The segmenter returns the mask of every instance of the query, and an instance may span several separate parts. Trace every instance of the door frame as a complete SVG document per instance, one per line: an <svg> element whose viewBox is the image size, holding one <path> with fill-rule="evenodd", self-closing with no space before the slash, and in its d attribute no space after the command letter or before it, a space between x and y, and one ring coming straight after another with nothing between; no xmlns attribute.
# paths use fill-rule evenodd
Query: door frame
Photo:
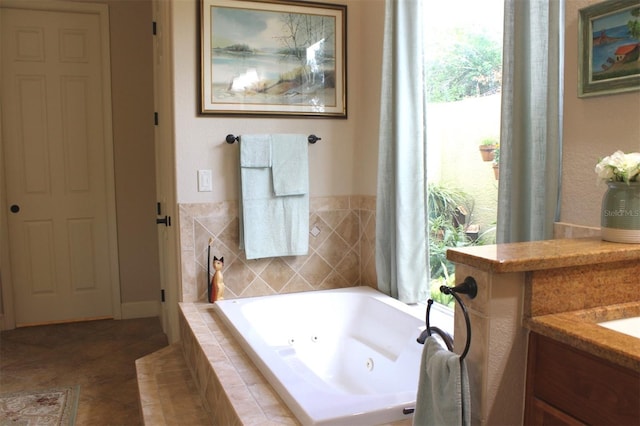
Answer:
<svg viewBox="0 0 640 426"><path fill-rule="evenodd" d="M105 163L106 182L108 247L112 310L114 319L121 319L120 283L119 272L115 184L114 154L112 124L110 45L109 14L108 5L104 4L59 1L35 0L26 2L22 0L0 0L0 15L4 8L97 14L100 20L103 75L102 87L104 131ZM8 208L4 162L4 145L2 135L2 121L0 118L0 165L2 169L0 176L0 237L0 281L2 304L2 312L0 316L0 330L15 328L15 314L13 296L13 283L11 277L11 266L9 254L8 227Z"/></svg>
<svg viewBox="0 0 640 426"><path fill-rule="evenodd" d="M178 215L175 170L175 145L174 132L172 31L171 20L173 3L161 0L151 0L153 20L157 26L154 36L154 96L155 110L158 114L159 119L155 129L156 185L157 199L162 208L162 214L174 218L172 226L159 228L158 236L161 288L164 293L165 298L160 307L163 330L166 334L170 343L180 340L178 303L182 301L180 287L180 255Z"/></svg>

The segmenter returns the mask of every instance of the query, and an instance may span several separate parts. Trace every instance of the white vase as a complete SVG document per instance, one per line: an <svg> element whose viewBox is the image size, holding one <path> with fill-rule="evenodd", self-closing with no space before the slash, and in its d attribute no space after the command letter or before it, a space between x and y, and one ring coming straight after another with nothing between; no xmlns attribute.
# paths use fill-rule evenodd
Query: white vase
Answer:
<svg viewBox="0 0 640 426"><path fill-rule="evenodd" d="M601 217L601 238L607 241L623 243L640 243L640 182L633 182L629 183L621 182L608 182L608 188L603 197Z"/></svg>

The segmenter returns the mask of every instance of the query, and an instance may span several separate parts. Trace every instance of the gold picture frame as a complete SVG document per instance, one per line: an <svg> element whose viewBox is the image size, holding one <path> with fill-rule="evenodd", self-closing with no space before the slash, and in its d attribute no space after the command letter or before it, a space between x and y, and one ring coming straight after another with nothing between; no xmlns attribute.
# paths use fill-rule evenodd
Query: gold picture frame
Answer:
<svg viewBox="0 0 640 426"><path fill-rule="evenodd" d="M200 22L201 78L201 114L269 116L347 118L346 84L346 5L329 4L297 1L259 0L201 0Z"/></svg>

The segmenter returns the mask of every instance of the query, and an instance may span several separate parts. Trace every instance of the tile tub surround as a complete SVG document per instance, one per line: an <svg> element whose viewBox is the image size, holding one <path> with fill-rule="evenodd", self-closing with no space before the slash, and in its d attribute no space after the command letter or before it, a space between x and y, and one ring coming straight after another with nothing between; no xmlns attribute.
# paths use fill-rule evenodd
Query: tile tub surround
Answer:
<svg viewBox="0 0 640 426"><path fill-rule="evenodd" d="M149 426L172 425L204 425L209 424L210 414L205 409L189 369L184 359L182 347L180 343L173 344L135 361L141 413L144 424Z"/></svg>
<svg viewBox="0 0 640 426"><path fill-rule="evenodd" d="M206 301L207 247L209 238L213 239L210 256L224 257L225 298L247 297L292 292L347 287L357 285L376 285L375 260L375 196L341 196L336 197L315 197L310 199L309 244L309 254L305 256L284 257L250 260L245 259L244 251L239 249L238 201L179 205L180 242L181 248L181 288L183 302Z"/></svg>
<svg viewBox="0 0 640 426"><path fill-rule="evenodd" d="M203 402L212 416L210 423L224 425L297 425L295 418L238 345L225 327L215 320L211 313L212 307L204 303L181 303L180 308L180 329L185 360L190 369Z"/></svg>
<svg viewBox="0 0 640 426"><path fill-rule="evenodd" d="M218 317L213 312L212 305L204 303L181 303L180 308L180 329L186 362L190 369L201 397L212 416L211 423L223 425L296 425L300 424L275 391L244 352ZM390 424L389 426L411 426L411 418Z"/></svg>
<svg viewBox="0 0 640 426"><path fill-rule="evenodd" d="M472 398L472 424L521 424L524 408L525 372L528 330L525 326L540 318L553 322L555 329L542 322L535 322L537 331L547 332L550 337L571 336L567 327L577 330L587 328L596 329L594 324L576 326L580 321L587 322L586 317L575 317L560 327L556 315L582 314L595 315L586 311L607 307L630 304L640 303L637 278L640 274L640 245L612 243L595 238L580 238L472 247L449 250L447 258L456 263L456 276L473 276L478 284L478 296L466 304L470 313L473 335L469 354L467 358ZM594 354L601 357L603 349L621 364L634 361L622 352L610 349L627 339L610 330L599 346L591 345ZM463 345L466 331L460 315L456 315L455 334L457 344ZM589 347L583 339L573 336L573 343L582 341L584 347ZM616 308L619 315L631 308ZM634 348L627 348L638 357Z"/></svg>

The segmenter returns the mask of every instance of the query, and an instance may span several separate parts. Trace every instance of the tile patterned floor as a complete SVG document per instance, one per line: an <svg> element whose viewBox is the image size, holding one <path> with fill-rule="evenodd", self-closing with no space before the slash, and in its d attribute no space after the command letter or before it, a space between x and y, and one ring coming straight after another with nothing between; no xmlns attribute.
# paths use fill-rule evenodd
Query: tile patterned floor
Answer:
<svg viewBox="0 0 640 426"><path fill-rule="evenodd" d="M76 425L129 425L133 426L142 424L136 376L135 360L167 346L168 342L157 317L116 321L109 320L30 327L0 332L0 392L4 393L32 389L38 389L79 384L81 388Z"/></svg>

